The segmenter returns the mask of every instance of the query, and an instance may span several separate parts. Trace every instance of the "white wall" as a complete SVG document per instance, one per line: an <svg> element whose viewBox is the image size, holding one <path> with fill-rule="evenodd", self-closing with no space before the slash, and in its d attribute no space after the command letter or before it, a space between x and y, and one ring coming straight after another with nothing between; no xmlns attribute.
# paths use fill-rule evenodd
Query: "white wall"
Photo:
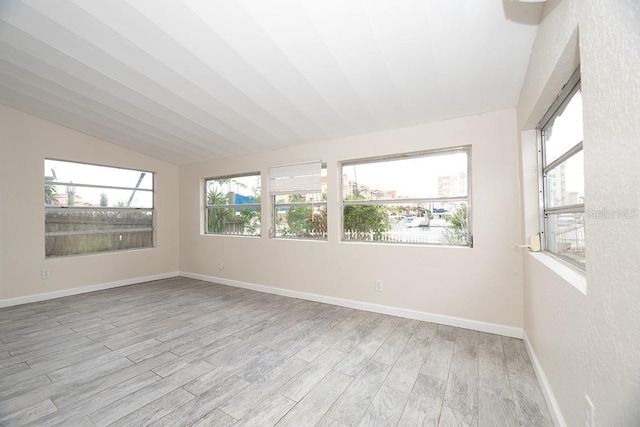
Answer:
<svg viewBox="0 0 640 427"><path fill-rule="evenodd" d="M537 206L533 201L538 194L531 178L536 162L531 160L533 139L530 132L569 76L578 56L578 37L581 67L584 114L585 206L588 215L585 222L587 247L586 295L571 284L579 281L563 272L545 255L524 254L524 270L525 332L548 380L565 422L570 426L585 425L585 395L589 395L595 406L596 426L631 426L640 423L640 270L640 70L640 1L566 0L549 4L545 20L539 29L518 108L519 128L522 132L524 234L535 233ZM605 209L626 211L627 217L594 218Z"/></svg>
<svg viewBox="0 0 640 427"><path fill-rule="evenodd" d="M35 117L5 106L0 105L0 214L0 304L29 301L29 296L51 293L63 293L76 288L178 272L178 171L177 167ZM148 249L44 259L44 214L43 185L44 161L46 157L153 171L155 175L156 233L156 248ZM50 268L52 276L49 280L40 280L41 268Z"/></svg>
<svg viewBox="0 0 640 427"><path fill-rule="evenodd" d="M520 240L520 219L516 124L515 109L488 114L300 146L271 152L180 167L180 237L180 269L184 272L375 304L519 328L523 325L521 255L513 246ZM467 144L472 144L472 165L474 248L411 246L341 242L337 163L344 160ZM267 198L264 182L269 166L317 159L326 162L328 167L328 200L329 238L326 242L271 239L267 237L269 213L263 211L263 238L202 235L201 182L204 178L236 173L261 171L263 175L263 200ZM384 280L384 293L374 292L374 279ZM225 270L218 270L219 260L224 260Z"/></svg>

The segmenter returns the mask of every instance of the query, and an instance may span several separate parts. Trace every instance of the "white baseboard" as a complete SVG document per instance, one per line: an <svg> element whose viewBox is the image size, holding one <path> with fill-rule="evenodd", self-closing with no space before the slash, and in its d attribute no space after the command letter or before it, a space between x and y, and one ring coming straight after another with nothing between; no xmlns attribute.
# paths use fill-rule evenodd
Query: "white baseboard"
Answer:
<svg viewBox="0 0 640 427"><path fill-rule="evenodd" d="M31 295L0 300L0 308L41 301L96 291L135 284L145 282L169 278L180 276L178 272L171 272L155 275L145 276L104 283L43 293L39 294Z"/></svg>
<svg viewBox="0 0 640 427"><path fill-rule="evenodd" d="M324 303L345 307L373 312L452 326L522 339L522 329L508 326L424 312L365 302L311 293L280 288L217 277L181 271L179 275L189 278L267 293Z"/></svg>
<svg viewBox="0 0 640 427"><path fill-rule="evenodd" d="M536 374L553 421L556 427L566 427L567 425L565 422L560 409L549 382L538 360L524 329L523 332L523 340Z"/></svg>

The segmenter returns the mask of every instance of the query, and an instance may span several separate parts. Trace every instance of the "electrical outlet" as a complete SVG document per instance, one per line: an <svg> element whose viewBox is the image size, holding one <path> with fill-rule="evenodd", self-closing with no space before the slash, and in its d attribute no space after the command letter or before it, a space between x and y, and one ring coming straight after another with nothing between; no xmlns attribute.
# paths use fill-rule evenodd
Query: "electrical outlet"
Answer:
<svg viewBox="0 0 640 427"><path fill-rule="evenodd" d="M585 407L585 417L586 421L585 426L588 427L595 427L594 418L594 406L590 399L588 395L585 395L586 402Z"/></svg>
<svg viewBox="0 0 640 427"><path fill-rule="evenodd" d="M224 270L224 261L222 260L220 260L218 266L219 270Z"/></svg>
<svg viewBox="0 0 640 427"><path fill-rule="evenodd" d="M383 290L383 284L382 280L375 280L375 291L380 292L384 291Z"/></svg>
<svg viewBox="0 0 640 427"><path fill-rule="evenodd" d="M50 279L51 275L51 270L48 268L46 268L41 270L41 279L44 280Z"/></svg>

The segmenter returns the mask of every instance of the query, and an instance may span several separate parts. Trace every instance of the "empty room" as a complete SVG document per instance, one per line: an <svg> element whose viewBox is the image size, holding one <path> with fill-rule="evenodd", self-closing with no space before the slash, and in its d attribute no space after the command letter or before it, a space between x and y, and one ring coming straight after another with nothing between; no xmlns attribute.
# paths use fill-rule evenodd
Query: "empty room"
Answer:
<svg viewBox="0 0 640 427"><path fill-rule="evenodd" d="M0 426L636 426L640 424L640 3L636 0L214 0L1 0L0 5Z"/></svg>

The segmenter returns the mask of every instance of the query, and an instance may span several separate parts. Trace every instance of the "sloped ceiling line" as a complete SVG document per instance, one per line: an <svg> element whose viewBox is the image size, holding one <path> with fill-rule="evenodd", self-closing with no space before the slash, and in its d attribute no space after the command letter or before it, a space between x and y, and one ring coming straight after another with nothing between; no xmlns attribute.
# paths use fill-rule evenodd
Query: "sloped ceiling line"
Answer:
<svg viewBox="0 0 640 427"><path fill-rule="evenodd" d="M424 123L515 107L522 84L542 5L497 1L385 0L281 0L272 3L261 0L69 0L63 1L1 0L0 13L0 102L58 123L178 165Z"/></svg>

